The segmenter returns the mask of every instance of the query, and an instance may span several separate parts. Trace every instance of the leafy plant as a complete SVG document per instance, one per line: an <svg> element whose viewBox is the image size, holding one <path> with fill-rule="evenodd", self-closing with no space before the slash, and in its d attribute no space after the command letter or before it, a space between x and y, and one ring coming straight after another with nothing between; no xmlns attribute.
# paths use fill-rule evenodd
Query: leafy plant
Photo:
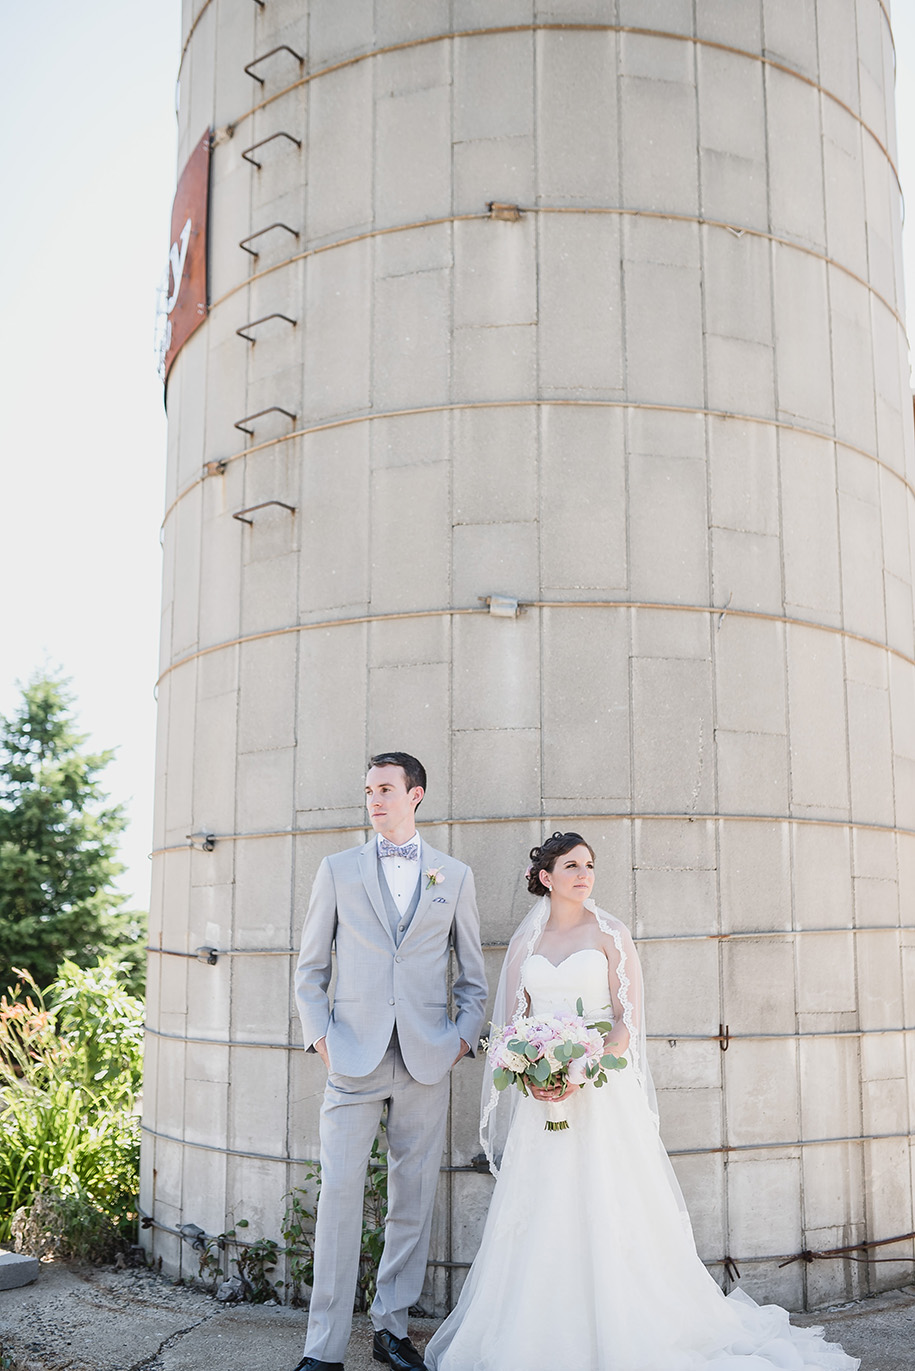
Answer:
<svg viewBox="0 0 915 1371"><path fill-rule="evenodd" d="M113 1260L124 1245L122 1236L113 1220L81 1191L65 1194L54 1191L46 1183L32 1199L30 1206L17 1209L11 1223L11 1234L17 1251L26 1251L37 1257L52 1255L92 1262Z"/></svg>
<svg viewBox="0 0 915 1371"><path fill-rule="evenodd" d="M143 1005L123 991L117 963L108 957L88 971L66 962L56 980L43 995L30 973L18 971L19 981L0 998L0 1242L10 1239L13 1216L20 1210L30 1211L36 1195L55 1196L62 1205L53 1222L65 1233L86 1222L76 1216L90 1207L99 1212L126 1241L135 1224L140 1134L136 1106L139 1091Z"/></svg>
<svg viewBox="0 0 915 1371"><path fill-rule="evenodd" d="M84 1085L103 1092L109 1105L124 1100L131 1108L142 1087L144 1013L142 1003L128 991L124 982L125 966L106 956L92 968L82 969L70 962L63 963L49 995L52 1000L56 1032L61 1043L69 1049L70 1073Z"/></svg>
<svg viewBox="0 0 915 1371"><path fill-rule="evenodd" d="M377 1272L384 1244L384 1235L387 1210L388 1177L386 1156L381 1149L378 1137L373 1142L364 1191L362 1233L357 1298L360 1310L367 1310L374 1297L377 1286Z"/></svg>
<svg viewBox="0 0 915 1371"><path fill-rule="evenodd" d="M266 1237L250 1242L238 1236L237 1230L249 1227L246 1219L238 1220L235 1227L217 1236L208 1235L189 1226L199 1253L199 1275L205 1286L213 1292L226 1273L223 1254L226 1249L235 1249L231 1261L235 1266L242 1284L245 1299L253 1304L283 1299L296 1305L302 1302L303 1287L314 1285L314 1223L321 1182L320 1167L316 1165L305 1175L305 1186L289 1191L282 1229L283 1244ZM374 1297L377 1281L377 1271L384 1240L384 1227L387 1209L387 1160L377 1137L373 1144L364 1192L362 1232L356 1302L360 1310L366 1310ZM273 1274L281 1260L285 1258L288 1281L273 1280Z"/></svg>
<svg viewBox="0 0 915 1371"><path fill-rule="evenodd" d="M230 1234L210 1235L201 1232L193 1244L199 1253L198 1279L210 1293L214 1293L218 1282L226 1275L224 1269L220 1264L222 1260L221 1253Z"/></svg>
<svg viewBox="0 0 915 1371"><path fill-rule="evenodd" d="M253 1242L240 1245L234 1262L245 1289L246 1298L252 1303L260 1304L277 1299L277 1291L269 1275L275 1268L283 1250L274 1239L261 1238ZM247 1221L240 1220L237 1227L247 1227Z"/></svg>
<svg viewBox="0 0 915 1371"><path fill-rule="evenodd" d="M303 1286L312 1286L314 1281L314 1227L316 1206L320 1191L320 1167L314 1167L305 1175L305 1182L314 1187L314 1201L310 1205L308 1193L305 1188L296 1188L288 1193L286 1210L282 1231L286 1246L284 1250L288 1280L288 1294L290 1302L297 1305L301 1302ZM281 1288L284 1282L277 1282Z"/></svg>

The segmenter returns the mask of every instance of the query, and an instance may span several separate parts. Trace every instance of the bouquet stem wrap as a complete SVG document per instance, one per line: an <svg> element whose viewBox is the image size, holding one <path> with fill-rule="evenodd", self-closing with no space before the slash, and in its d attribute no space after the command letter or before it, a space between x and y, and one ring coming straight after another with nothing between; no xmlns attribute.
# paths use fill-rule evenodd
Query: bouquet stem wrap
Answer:
<svg viewBox="0 0 915 1371"><path fill-rule="evenodd" d="M559 1131L568 1129L569 1125L565 1109L565 1101L546 1101L546 1108L547 1117L544 1127L546 1131Z"/></svg>

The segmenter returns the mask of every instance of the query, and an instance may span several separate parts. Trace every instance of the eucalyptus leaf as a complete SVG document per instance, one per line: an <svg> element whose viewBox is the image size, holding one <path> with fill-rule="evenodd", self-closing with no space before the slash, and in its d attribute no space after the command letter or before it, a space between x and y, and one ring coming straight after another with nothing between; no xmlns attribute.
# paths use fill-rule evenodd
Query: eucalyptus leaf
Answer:
<svg viewBox="0 0 915 1371"><path fill-rule="evenodd" d="M625 1057L617 1057L611 1054L605 1054L601 1060L601 1065L607 1070L621 1070L627 1065L627 1061Z"/></svg>

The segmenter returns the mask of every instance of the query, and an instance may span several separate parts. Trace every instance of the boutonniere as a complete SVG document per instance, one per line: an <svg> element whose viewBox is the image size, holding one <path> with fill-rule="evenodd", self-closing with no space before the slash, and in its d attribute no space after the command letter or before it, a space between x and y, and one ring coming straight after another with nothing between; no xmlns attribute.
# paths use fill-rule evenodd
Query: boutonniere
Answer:
<svg viewBox="0 0 915 1371"><path fill-rule="evenodd" d="M426 879L426 889L429 889L444 882L445 877L442 868L434 868L430 867L423 872Z"/></svg>

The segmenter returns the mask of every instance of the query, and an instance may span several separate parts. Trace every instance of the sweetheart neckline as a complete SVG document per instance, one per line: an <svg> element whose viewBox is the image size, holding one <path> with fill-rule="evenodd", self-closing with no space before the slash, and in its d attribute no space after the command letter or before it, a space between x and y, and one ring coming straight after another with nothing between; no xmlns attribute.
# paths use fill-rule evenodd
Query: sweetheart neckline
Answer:
<svg viewBox="0 0 915 1371"><path fill-rule="evenodd" d="M574 957L586 953L594 953L602 957L606 960L605 955L600 949L594 948L581 948L565 957L558 963L552 963L548 957L538 952L533 953L528 960L538 957L554 969L558 969Z"/></svg>

